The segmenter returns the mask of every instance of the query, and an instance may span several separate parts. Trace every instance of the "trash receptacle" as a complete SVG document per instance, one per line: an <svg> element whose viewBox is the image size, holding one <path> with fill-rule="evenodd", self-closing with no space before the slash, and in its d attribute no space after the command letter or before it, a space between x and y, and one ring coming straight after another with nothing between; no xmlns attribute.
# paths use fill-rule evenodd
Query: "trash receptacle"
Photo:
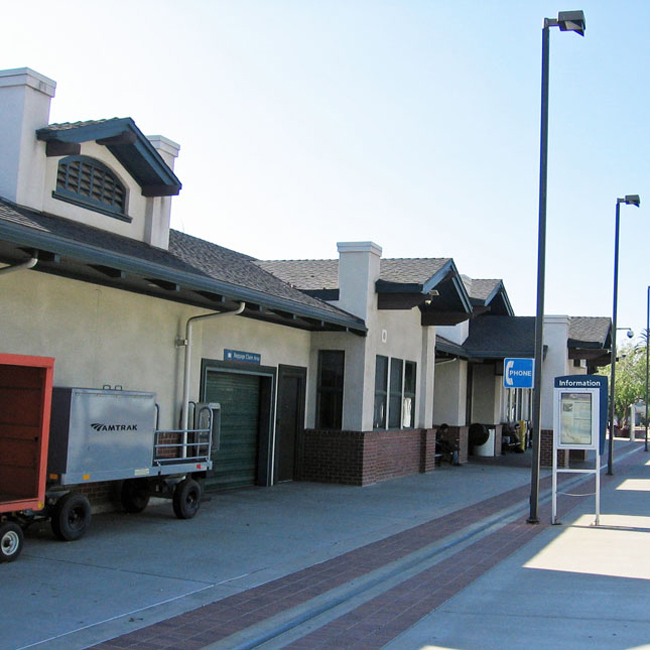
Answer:
<svg viewBox="0 0 650 650"><path fill-rule="evenodd" d="M474 449L474 454L478 456L485 457L495 457L495 442L496 432L494 427L487 427L488 433L488 439L484 444L475 446Z"/></svg>

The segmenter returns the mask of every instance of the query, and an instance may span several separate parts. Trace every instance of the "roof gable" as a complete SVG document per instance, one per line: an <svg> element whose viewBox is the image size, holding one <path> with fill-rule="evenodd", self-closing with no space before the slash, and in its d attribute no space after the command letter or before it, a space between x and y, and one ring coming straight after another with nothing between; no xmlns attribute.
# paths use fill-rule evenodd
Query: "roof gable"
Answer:
<svg viewBox="0 0 650 650"><path fill-rule="evenodd" d="M153 146L137 127L131 118L112 118L112 119L71 123L53 124L36 131L37 139L46 142L46 155L51 156L74 155L80 154L80 143L94 141L106 147L141 187L143 196L149 197L177 195L181 188L181 183Z"/></svg>
<svg viewBox="0 0 650 650"><path fill-rule="evenodd" d="M474 279L464 275L463 274L462 278L476 313L488 312L492 315L502 315L513 316L515 315L508 297L503 281L499 279Z"/></svg>
<svg viewBox="0 0 650 650"><path fill-rule="evenodd" d="M411 309L416 306L421 308L423 325L453 325L468 319L473 311L469 297L452 258L389 258L380 260L380 276L375 286L379 309ZM339 299L339 260L282 260L256 262L264 269L305 292L324 300L335 301Z"/></svg>

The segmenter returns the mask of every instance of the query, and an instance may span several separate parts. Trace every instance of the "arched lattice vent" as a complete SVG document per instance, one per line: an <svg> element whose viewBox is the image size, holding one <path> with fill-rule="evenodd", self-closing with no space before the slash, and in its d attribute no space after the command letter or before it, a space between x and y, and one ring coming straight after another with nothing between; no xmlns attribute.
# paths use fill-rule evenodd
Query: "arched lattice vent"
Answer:
<svg viewBox="0 0 650 650"><path fill-rule="evenodd" d="M98 160L85 156L70 156L61 160L58 167L55 197L87 207L93 210L103 212L119 218L126 218L126 203L127 193L124 186L110 169Z"/></svg>

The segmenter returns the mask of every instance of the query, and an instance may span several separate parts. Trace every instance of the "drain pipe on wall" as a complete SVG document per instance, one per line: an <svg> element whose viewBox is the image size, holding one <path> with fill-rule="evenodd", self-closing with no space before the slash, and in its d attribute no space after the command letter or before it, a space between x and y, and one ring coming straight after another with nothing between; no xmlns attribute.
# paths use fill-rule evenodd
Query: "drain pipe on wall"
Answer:
<svg viewBox="0 0 650 650"><path fill-rule="evenodd" d="M435 367L436 367L449 364L458 361L458 358L452 358L454 359L449 359L445 360L435 361Z"/></svg>
<svg viewBox="0 0 650 650"><path fill-rule="evenodd" d="M189 394L190 386L191 344L192 326L195 321L210 319L222 316L235 316L241 314L244 310L246 306L246 302L240 302L238 308L233 311L225 312L218 312L196 316L189 318L186 324L184 340L178 337L176 341L177 347L185 347L185 355L182 404L182 430L188 431L189 415Z"/></svg>
<svg viewBox="0 0 650 650"><path fill-rule="evenodd" d="M7 266L0 269L0 275L18 271L30 269L35 267L38 261L38 258L35 253L30 259L24 262L19 263L12 265Z"/></svg>

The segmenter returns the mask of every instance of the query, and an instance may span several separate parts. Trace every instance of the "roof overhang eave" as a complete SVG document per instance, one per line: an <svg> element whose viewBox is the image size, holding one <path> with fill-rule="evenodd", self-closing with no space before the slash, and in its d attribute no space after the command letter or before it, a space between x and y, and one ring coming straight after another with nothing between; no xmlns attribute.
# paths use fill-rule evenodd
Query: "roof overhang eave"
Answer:
<svg viewBox="0 0 650 650"><path fill-rule="evenodd" d="M379 308L401 308L394 306L402 304L404 308L412 308L418 306L425 308L439 290L435 287L441 287L442 283L449 280L458 299L460 309L455 306L453 310L467 315L466 321L471 317L473 310L472 304L461 277L456 268L453 259L449 259L436 273L424 283L401 283L378 279L374 287L380 298ZM396 297L402 296L401 303ZM387 296L382 301L382 295ZM435 309L433 303L430 308ZM462 322L462 318L456 321Z"/></svg>
<svg viewBox="0 0 650 650"><path fill-rule="evenodd" d="M270 295L264 292L239 286L164 266L160 264L77 242L29 228L0 221L0 237L17 246L42 250L75 259L83 263L105 266L146 278L152 278L179 285L194 291L204 291L222 294L233 300L255 303L270 309L275 309L290 312L298 316L334 325L364 336L367 332L367 328L362 320L352 316L334 314L328 310L298 304L288 299Z"/></svg>
<svg viewBox="0 0 650 650"><path fill-rule="evenodd" d="M505 349L495 350L467 350L468 357L472 360L474 359L483 361L488 360L502 360L506 358L534 358L534 349L532 348L529 350L509 350ZM546 356L548 350L548 346L544 344L543 351L544 356Z"/></svg>

